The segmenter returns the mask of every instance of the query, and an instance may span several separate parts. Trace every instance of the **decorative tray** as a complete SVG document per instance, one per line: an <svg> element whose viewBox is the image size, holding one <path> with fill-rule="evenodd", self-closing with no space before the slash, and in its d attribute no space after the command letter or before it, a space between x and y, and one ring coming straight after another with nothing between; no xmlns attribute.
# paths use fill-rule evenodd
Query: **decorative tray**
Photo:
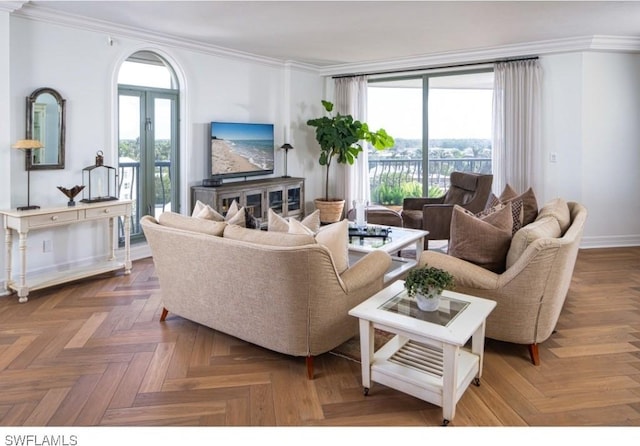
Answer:
<svg viewBox="0 0 640 446"><path fill-rule="evenodd" d="M366 237L376 237L381 238L386 240L390 236L391 228L372 227L368 227L365 229L360 229L353 227L349 227L349 241L351 242L353 237L356 237L362 239Z"/></svg>

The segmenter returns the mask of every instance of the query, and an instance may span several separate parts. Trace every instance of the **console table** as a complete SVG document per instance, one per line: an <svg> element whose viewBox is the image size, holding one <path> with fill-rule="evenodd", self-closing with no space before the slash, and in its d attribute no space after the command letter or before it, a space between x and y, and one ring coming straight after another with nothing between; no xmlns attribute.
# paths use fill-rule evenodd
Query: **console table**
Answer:
<svg viewBox="0 0 640 446"><path fill-rule="evenodd" d="M72 207L54 207L31 210L19 211L15 209L0 211L4 221L6 246L5 261L6 269L5 288L6 294L10 294L12 290L16 290L20 303L27 302L29 292L35 290L91 276L124 268L125 274L130 274L132 266L130 256L130 219L132 212L132 202L128 200L115 200L93 203L80 203ZM26 272L27 262L27 236L30 231L44 229L50 229L54 227L98 220L107 218L109 223L108 245L109 249L105 260L71 270L59 271L27 276ZM118 261L116 257L114 239L114 223L118 217L124 217L124 261ZM12 268L13 236L14 231L19 237L18 245L20 261L20 271L18 276L14 278Z"/></svg>

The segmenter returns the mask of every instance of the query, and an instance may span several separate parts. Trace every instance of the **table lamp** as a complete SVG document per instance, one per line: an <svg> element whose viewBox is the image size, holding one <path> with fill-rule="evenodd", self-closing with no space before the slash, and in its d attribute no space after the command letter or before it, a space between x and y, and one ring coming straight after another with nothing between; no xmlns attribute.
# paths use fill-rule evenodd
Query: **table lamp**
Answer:
<svg viewBox="0 0 640 446"><path fill-rule="evenodd" d="M32 153L32 149L38 149L44 147L42 143L37 140L26 139L22 140L18 140L12 147L13 148L25 151L25 158L31 160ZM17 210L26 210L39 209L40 207L36 205L30 205L30 169L27 168L28 177L27 192L27 205L25 206L17 207Z"/></svg>
<svg viewBox="0 0 640 446"><path fill-rule="evenodd" d="M290 178L290 177L287 172L287 165L288 151L293 149L293 146L288 143L286 143L281 146L281 149L285 151L284 164L284 174L281 178Z"/></svg>

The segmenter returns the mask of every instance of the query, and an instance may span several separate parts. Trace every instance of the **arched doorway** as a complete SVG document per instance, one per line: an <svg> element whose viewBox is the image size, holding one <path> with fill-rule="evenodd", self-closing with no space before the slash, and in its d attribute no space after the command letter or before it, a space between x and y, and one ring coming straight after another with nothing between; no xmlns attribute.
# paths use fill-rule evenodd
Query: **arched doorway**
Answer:
<svg viewBox="0 0 640 446"><path fill-rule="evenodd" d="M145 239L138 221L144 214L157 216L164 211L172 210L177 212L179 208L179 180L178 176L179 142L178 132L179 126L179 87L175 72L165 59L151 51L138 51L130 56L122 63L118 75L118 148L119 170L119 198L133 200L133 210L131 230L131 239L133 243Z"/></svg>

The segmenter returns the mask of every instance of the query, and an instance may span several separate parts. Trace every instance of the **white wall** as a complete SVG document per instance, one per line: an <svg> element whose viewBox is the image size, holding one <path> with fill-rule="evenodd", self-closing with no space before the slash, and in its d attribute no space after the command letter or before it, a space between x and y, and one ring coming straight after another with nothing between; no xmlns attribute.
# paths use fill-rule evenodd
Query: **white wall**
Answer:
<svg viewBox="0 0 640 446"><path fill-rule="evenodd" d="M558 197L581 202L588 208L589 214L585 228L582 247L627 246L640 244L640 202L633 193L640 190L640 179L637 173L640 164L640 54L587 52L542 57L543 77L543 159L545 186L540 202ZM549 162L549 152L557 152L557 163Z"/></svg>
<svg viewBox="0 0 640 446"><path fill-rule="evenodd" d="M7 183L0 193L1 208L15 207L26 203L26 176L23 152L8 149L10 142L25 137L25 99L33 90L43 87L55 88L66 100L66 165L64 170L32 171L31 176L31 202L42 206L65 205L68 199L55 187L82 184L82 167L93 164L97 150L104 150L106 165L117 166L117 113L116 109L117 67L133 52L143 49L154 50L171 62L181 78L181 212L188 213L190 209L190 186L201 182L206 173L207 124L213 120L227 120L257 122L274 122L276 130L276 143L278 147L284 142L285 92L285 66L257 58L253 60L214 55L182 48L167 47L113 35L113 45L109 45L107 34L82 30L10 16L3 12L0 18L0 42L0 91L6 91L10 101L0 101L0 119L5 114L10 125L0 128L0 142L6 142L0 151L0 172L0 184ZM64 267L75 262L85 262L106 253L107 238L101 235L106 224L95 222L86 224L33 232L28 237L29 272ZM292 69L291 74L291 106L295 105L293 131L295 150L290 152L289 175L307 176L311 167L307 153L305 129L300 123L313 116L303 116L309 104L319 102L323 85L322 79L316 74L304 69ZM283 151L277 151L274 176L283 176ZM53 253L42 253L43 240L52 240ZM4 259L2 255L0 270L4 272ZM12 264L18 264L16 253Z"/></svg>
<svg viewBox="0 0 640 446"><path fill-rule="evenodd" d="M0 101L0 123L6 123L9 125L0 125L0 166L9 166L11 146L15 141L11 140L11 129L13 122L10 118L11 100L9 79L10 73L9 69L10 51L10 17L9 12L4 11L0 11L0 98L6 98ZM0 167L0 208L9 208L11 204L10 201L11 189L10 187L11 171L5 167Z"/></svg>

